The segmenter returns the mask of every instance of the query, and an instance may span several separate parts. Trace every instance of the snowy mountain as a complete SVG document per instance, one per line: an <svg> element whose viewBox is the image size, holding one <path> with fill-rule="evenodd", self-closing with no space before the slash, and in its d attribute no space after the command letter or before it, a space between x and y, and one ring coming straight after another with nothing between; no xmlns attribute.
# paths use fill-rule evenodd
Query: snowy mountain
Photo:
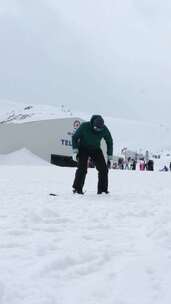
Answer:
<svg viewBox="0 0 171 304"><path fill-rule="evenodd" d="M72 116L72 112L68 109L65 108L65 106L61 105L61 107L57 107L48 105L40 105L26 104L8 101L0 101L0 124L9 123L21 123L25 122L41 120L46 119L50 119L68 117Z"/></svg>
<svg viewBox="0 0 171 304"><path fill-rule="evenodd" d="M171 145L168 138L171 138L171 130L168 125L153 123L149 123L140 121L136 121L123 119L117 119L111 116L112 117L104 117L106 125L108 126L113 136L114 144L115 154L119 154L122 148L126 147L135 151L140 152L145 152L145 150L149 150L154 153L155 152L160 152L163 150L171 150ZM9 123L20 123L34 121L39 120L60 118L69 117L73 116L82 118L88 121L93 113L85 113L73 112L69 109L63 105L57 107L48 105L26 104L8 101L0 101L0 124ZM102 115L104 113L98 113Z"/></svg>

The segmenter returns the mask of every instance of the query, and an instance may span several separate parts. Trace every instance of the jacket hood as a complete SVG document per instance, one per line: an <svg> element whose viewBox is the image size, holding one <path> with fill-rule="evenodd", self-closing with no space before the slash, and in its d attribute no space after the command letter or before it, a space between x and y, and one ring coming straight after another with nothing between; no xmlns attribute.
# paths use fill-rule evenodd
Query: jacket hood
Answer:
<svg viewBox="0 0 171 304"><path fill-rule="evenodd" d="M96 118L100 118L103 119L101 115L93 115L90 120L91 127L93 128L93 123Z"/></svg>
<svg viewBox="0 0 171 304"><path fill-rule="evenodd" d="M98 132L99 132L103 131L104 127L104 121L101 115L93 115L90 120L90 124L93 131Z"/></svg>

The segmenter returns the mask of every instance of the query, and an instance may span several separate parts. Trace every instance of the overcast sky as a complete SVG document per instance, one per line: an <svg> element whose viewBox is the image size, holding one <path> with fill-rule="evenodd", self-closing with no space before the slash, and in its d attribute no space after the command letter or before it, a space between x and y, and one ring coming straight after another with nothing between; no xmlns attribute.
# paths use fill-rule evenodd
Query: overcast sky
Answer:
<svg viewBox="0 0 171 304"><path fill-rule="evenodd" d="M115 117L169 122L171 109L171 0L165 0L69 0L0 0L0 99L10 99L14 101L21 101L27 103L37 103L54 104L58 106L63 104L72 110L86 111L96 113L109 114Z"/></svg>

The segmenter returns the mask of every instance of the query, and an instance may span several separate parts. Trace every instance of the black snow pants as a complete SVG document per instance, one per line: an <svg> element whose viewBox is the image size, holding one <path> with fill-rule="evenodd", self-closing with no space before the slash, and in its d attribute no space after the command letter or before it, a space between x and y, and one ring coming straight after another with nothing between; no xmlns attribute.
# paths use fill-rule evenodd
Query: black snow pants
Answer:
<svg viewBox="0 0 171 304"><path fill-rule="evenodd" d="M90 156L93 161L98 172L98 179L97 192L107 192L108 190L108 168L105 161L103 153L101 149L93 150L80 149L79 151L78 158L78 167L76 171L73 186L74 189L79 191L83 189L84 184L87 172L87 168L88 156L89 158Z"/></svg>

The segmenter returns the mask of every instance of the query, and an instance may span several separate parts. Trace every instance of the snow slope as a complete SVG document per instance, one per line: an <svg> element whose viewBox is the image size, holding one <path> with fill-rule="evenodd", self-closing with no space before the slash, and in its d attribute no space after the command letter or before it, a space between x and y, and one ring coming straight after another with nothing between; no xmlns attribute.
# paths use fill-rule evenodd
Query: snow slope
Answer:
<svg viewBox="0 0 171 304"><path fill-rule="evenodd" d="M13 122L14 123L20 123L39 120L61 118L68 117L72 116L72 112L68 109L66 109L64 105L62 105L58 107L47 105L43 105L23 104L25 103L6 101L0 100L0 124Z"/></svg>
<svg viewBox="0 0 171 304"><path fill-rule="evenodd" d="M118 119L114 117L114 113L111 113L111 117L104 117L106 124L109 128L112 134L114 141L114 153L119 155L121 150L123 146L138 152L144 152L147 150L154 152L158 151L159 153L162 149L167 150L171 150L171 145L169 139L171 136L171 128L167 125L148 122L128 120L124 119ZM73 112L63 105L58 105L58 107L47 105L39 105L16 103L18 102L4 101L0 100L0 123L2 124L7 122L20 123L39 120L60 118L69 117L73 116L83 118L81 119L89 120L92 114L100 114L104 116L103 113L85 113Z"/></svg>
<svg viewBox="0 0 171 304"><path fill-rule="evenodd" d="M50 163L47 162L31 152L25 148L22 149L8 154L0 154L0 165L15 165L13 166L20 165L33 165L38 166L42 165L50 166Z"/></svg>
<svg viewBox="0 0 171 304"><path fill-rule="evenodd" d="M50 166L1 166L0 171L0 271L0 303L5 304L133 304L170 304L171 298L170 282L171 278L171 191L170 187L171 177L170 173L157 172L119 171L111 170L109 176L111 195L96 196L97 170L89 169L85 187L87 191L84 196L71 195L71 187L75 169ZM50 191L59 195L55 197L49 196Z"/></svg>
<svg viewBox="0 0 171 304"><path fill-rule="evenodd" d="M156 152L156 151L160 152L162 149L167 150L171 150L171 145L170 141L171 135L171 129L168 125L155 123L122 119L117 119L113 117L106 117L105 119L110 130L112 130L113 138L114 138L115 148L119 154L119 152L124 146L131 150L144 153L147 149L151 152Z"/></svg>

